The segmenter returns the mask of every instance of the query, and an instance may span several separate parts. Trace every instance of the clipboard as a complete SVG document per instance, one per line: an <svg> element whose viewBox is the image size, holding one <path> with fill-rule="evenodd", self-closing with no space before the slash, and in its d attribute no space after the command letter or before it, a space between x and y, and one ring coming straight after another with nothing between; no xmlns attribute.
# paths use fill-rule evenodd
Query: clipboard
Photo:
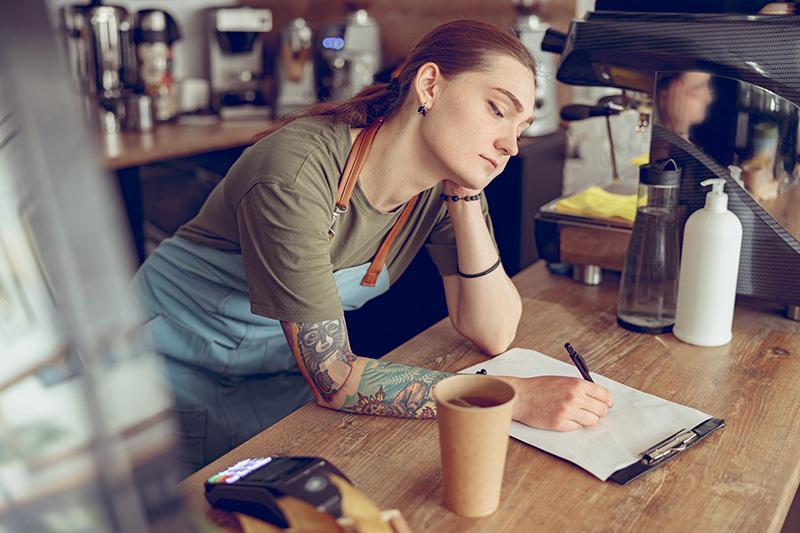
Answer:
<svg viewBox="0 0 800 533"><path fill-rule="evenodd" d="M514 420L508 432L512 437L545 452L575 465L602 481L610 480L623 485L660 466L696 444L713 432L725 426L724 420L690 407L638 390L595 373L591 373L592 380L612 391L615 398L614 409L595 426L571 432L557 432L529 427ZM460 372L525 377L557 375L581 378L574 366L532 350L514 348L503 354L465 369Z"/></svg>
<svg viewBox="0 0 800 533"><path fill-rule="evenodd" d="M684 429L674 434L644 451L641 460L613 473L607 480L623 485L660 466L698 443L713 432L724 427L725 423L724 419L712 418L688 430Z"/></svg>

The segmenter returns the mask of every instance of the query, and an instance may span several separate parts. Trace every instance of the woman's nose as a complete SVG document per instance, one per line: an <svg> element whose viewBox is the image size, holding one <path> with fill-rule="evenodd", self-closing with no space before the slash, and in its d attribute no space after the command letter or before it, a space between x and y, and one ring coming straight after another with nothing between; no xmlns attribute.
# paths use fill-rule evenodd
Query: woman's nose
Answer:
<svg viewBox="0 0 800 533"><path fill-rule="evenodd" d="M517 155L518 151L518 145L517 138L515 134L507 135L500 138L495 144L496 148L506 155L510 157Z"/></svg>

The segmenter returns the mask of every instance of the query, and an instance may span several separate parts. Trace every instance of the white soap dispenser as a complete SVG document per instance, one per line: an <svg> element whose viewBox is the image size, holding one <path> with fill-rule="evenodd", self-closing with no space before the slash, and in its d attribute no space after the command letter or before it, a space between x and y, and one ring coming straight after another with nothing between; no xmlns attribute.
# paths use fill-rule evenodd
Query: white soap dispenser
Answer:
<svg viewBox="0 0 800 533"><path fill-rule="evenodd" d="M704 180L702 186L712 185L712 191L707 194L704 208L698 210L690 216L685 226L679 277L674 334L681 341L700 346L720 346L728 343L732 336L732 326L742 235L742 225L738 218L727 209L728 197L724 192L725 179L720 178Z"/></svg>

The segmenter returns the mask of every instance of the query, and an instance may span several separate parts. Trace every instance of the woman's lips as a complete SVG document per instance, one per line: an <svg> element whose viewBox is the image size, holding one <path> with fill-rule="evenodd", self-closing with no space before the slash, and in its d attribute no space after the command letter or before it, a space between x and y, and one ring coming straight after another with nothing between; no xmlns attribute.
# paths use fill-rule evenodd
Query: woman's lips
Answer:
<svg viewBox="0 0 800 533"><path fill-rule="evenodd" d="M492 159L489 158L484 156L479 156L482 158L487 161L491 164L493 168L497 168L497 162Z"/></svg>

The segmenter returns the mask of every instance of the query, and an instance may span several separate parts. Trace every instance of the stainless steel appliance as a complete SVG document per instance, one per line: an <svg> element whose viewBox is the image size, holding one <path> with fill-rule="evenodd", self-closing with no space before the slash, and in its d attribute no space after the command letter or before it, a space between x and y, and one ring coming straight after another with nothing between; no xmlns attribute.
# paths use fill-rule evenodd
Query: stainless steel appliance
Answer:
<svg viewBox="0 0 800 533"><path fill-rule="evenodd" d="M224 118L240 116L265 115L269 113L264 76L264 35L272 29L272 15L270 10L245 7L210 8L207 12L208 32L208 61L212 108Z"/></svg>
<svg viewBox="0 0 800 533"><path fill-rule="evenodd" d="M76 4L64 6L60 9L60 18L69 58L70 71L73 81L79 89L87 94L105 97L119 97L127 81L131 81L135 75L135 64L130 44L131 19L126 9L119 6L103 5L98 0L87 4Z"/></svg>
<svg viewBox="0 0 800 533"><path fill-rule="evenodd" d="M349 0L344 3L350 12L342 23L329 26L323 33L321 40L320 85L320 99L339 101L352 97L365 87L373 83L375 73L380 69L382 58L379 27L376 22L368 13L366 9L371 2L365 0L357 1Z"/></svg>
<svg viewBox="0 0 800 533"><path fill-rule="evenodd" d="M278 77L277 97L275 107L276 116L283 115L299 107L310 105L317 101L314 68L312 31L303 18L298 18L291 21L287 27L282 31L281 40L278 56Z"/></svg>
<svg viewBox="0 0 800 533"><path fill-rule="evenodd" d="M530 52L536 63L537 71L535 87L535 100L533 113L534 121L523 133L524 136L537 136L549 134L555 132L559 126L558 105L556 93L556 73L558 65L558 55L542 50L542 44L550 26L538 17L545 2L541 0L511 0L517 15L515 30L520 39Z"/></svg>
<svg viewBox="0 0 800 533"><path fill-rule="evenodd" d="M133 36L138 64L138 80L145 94L152 99L155 119L159 121L169 120L179 115L179 99L173 71L173 43L180 38L179 28L173 17L167 12L156 9L147 9L136 12Z"/></svg>
<svg viewBox="0 0 800 533"><path fill-rule="evenodd" d="M61 28L69 60L71 78L83 96L87 114L96 119L104 130L110 132L119 130L123 119L125 106L123 99L126 87L134 83L137 76L131 38L131 18L127 10L121 6L105 5L98 1L93 1L87 4L75 4L64 6L59 11Z"/></svg>

